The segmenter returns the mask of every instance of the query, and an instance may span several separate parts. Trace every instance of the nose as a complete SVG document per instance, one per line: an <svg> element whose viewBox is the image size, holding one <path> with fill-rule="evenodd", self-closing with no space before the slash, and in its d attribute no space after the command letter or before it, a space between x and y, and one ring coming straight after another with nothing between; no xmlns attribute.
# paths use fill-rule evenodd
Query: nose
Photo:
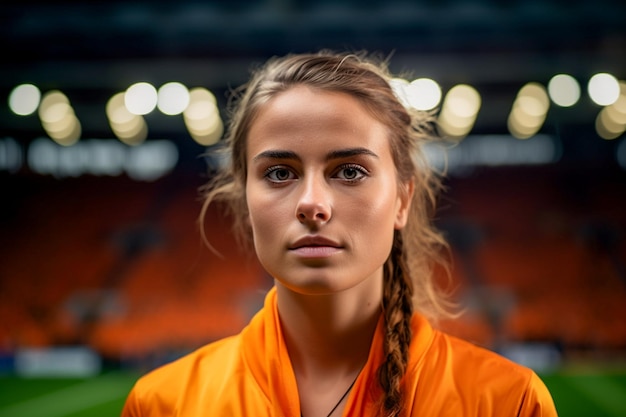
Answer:
<svg viewBox="0 0 626 417"><path fill-rule="evenodd" d="M320 225L326 223L331 219L332 213L331 193L328 185L325 180L311 177L302 181L301 189L296 208L296 217L301 223L311 225Z"/></svg>

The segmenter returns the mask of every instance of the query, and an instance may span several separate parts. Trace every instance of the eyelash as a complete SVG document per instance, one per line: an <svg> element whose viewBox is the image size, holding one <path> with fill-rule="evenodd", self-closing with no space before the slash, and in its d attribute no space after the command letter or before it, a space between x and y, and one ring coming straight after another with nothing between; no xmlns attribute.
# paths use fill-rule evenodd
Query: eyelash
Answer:
<svg viewBox="0 0 626 417"><path fill-rule="evenodd" d="M358 172L357 178L349 179L351 178L339 178L343 181L349 183L355 183L360 181L369 176L369 172L365 168L358 164L348 163L339 166L335 171L333 177L337 177L338 173L339 173L347 169L351 169ZM282 179L284 180L271 178L272 174L273 174L279 171L286 171L290 177L294 175L293 171L287 167L279 165L273 166L266 169L263 175L268 180L273 183L279 184L293 179L294 178Z"/></svg>
<svg viewBox="0 0 626 417"><path fill-rule="evenodd" d="M357 171L358 173L358 177L353 179L344 178L343 181L346 181L350 183L354 183L358 182L362 180L369 175L369 173L366 169L361 166L357 164L353 164L349 163L350 164L345 164L340 166L338 170L336 171L337 173L343 171L347 169L352 169Z"/></svg>
<svg viewBox="0 0 626 417"><path fill-rule="evenodd" d="M293 173L289 168L283 166L277 165L279 166L273 166L266 169L263 175L268 180L273 183L281 183L288 180L284 180L274 179L270 178L271 175L279 171L284 171L289 172L290 176L294 174Z"/></svg>

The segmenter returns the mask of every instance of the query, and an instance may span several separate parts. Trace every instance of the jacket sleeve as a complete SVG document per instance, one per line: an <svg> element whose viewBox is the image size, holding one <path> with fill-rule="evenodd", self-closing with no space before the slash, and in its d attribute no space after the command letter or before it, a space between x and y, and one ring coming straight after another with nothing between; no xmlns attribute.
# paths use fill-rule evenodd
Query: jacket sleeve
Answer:
<svg viewBox="0 0 626 417"><path fill-rule="evenodd" d="M529 381L517 415L519 417L557 417L557 411L552 397L543 381L533 372Z"/></svg>

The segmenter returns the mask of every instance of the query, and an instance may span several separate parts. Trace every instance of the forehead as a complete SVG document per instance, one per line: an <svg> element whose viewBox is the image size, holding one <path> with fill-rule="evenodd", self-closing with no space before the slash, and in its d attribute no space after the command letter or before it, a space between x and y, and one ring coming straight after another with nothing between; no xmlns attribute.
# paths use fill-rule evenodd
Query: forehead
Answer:
<svg viewBox="0 0 626 417"><path fill-rule="evenodd" d="M260 107L250 127L248 134L248 147L252 148L274 142L296 144L302 141L313 141L318 144L327 143L330 138L332 143L340 142L345 143L350 141L352 145L369 146L389 146L387 128L356 98L347 93L323 90L304 86L295 86L273 97Z"/></svg>

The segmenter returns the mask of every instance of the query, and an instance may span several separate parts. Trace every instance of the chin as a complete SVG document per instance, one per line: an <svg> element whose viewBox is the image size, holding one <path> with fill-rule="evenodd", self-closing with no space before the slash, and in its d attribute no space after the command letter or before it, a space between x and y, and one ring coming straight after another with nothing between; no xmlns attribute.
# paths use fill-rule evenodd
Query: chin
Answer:
<svg viewBox="0 0 626 417"><path fill-rule="evenodd" d="M339 285L336 279L331 279L327 277L323 278L317 277L316 278L292 280L277 279L276 281L291 291L304 295L312 295L316 296L329 295L340 292L348 288L344 285Z"/></svg>

